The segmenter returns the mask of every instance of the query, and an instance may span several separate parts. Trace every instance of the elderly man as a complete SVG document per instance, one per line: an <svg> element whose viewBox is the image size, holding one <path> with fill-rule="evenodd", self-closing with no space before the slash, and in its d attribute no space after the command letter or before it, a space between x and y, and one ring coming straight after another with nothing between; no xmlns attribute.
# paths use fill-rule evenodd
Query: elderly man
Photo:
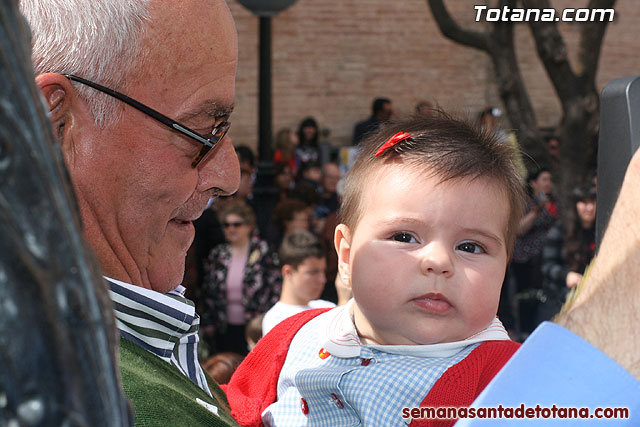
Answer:
<svg viewBox="0 0 640 427"><path fill-rule="evenodd" d="M208 380L197 362L198 317L192 304L181 295L185 255L194 237L193 221L201 215L210 197L234 193L239 183L239 165L229 137L225 137L233 105L237 52L236 30L228 8L223 0L105 0L96 2L83 0L21 0L21 9L32 29L36 84L41 90L77 196L85 235L97 257L110 286L120 333L121 372L125 392L135 406L137 423L147 425L236 425L227 412L226 398L215 382Z"/></svg>

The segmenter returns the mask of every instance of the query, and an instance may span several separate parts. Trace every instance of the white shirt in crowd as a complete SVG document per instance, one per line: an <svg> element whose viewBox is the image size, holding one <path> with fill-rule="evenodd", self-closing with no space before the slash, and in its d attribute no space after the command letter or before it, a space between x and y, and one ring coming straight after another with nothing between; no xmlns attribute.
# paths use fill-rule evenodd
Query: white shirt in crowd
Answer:
<svg viewBox="0 0 640 427"><path fill-rule="evenodd" d="M264 337L272 328L285 319L303 311L311 309L336 307L336 305L329 301L319 299L317 300L312 300L306 305L294 305L278 302L270 309L266 312L262 322L262 333Z"/></svg>

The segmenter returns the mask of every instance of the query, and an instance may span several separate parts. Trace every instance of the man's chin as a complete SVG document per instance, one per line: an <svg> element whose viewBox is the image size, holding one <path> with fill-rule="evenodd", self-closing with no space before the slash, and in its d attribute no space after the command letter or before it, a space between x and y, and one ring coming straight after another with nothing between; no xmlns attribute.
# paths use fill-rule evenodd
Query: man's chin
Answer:
<svg viewBox="0 0 640 427"><path fill-rule="evenodd" d="M176 259L158 265L149 271L149 280L151 289L157 292L165 294L177 288L183 282L185 269L184 256L183 254L179 259L183 262L176 262Z"/></svg>

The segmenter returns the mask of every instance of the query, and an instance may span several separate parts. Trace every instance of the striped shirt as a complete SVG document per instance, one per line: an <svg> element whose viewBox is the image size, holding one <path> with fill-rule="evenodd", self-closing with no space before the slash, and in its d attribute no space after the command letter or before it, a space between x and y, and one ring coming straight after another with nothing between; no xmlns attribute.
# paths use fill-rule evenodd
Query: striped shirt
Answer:
<svg viewBox="0 0 640 427"><path fill-rule="evenodd" d="M185 288L180 286L167 294L162 294L152 290L129 284L106 277L110 287L110 296L113 302L118 330L121 336L139 345L177 368L203 390L211 395L204 372L198 362L197 347L199 341L198 330L200 320L195 310L194 303L183 296Z"/></svg>

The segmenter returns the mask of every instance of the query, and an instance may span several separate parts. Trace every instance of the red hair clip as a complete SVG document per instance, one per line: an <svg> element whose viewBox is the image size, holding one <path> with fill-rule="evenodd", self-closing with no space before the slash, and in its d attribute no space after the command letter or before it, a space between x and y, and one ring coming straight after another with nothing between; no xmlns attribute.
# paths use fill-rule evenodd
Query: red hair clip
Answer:
<svg viewBox="0 0 640 427"><path fill-rule="evenodd" d="M405 132L398 132L390 138L379 148L375 154L375 157L377 157L385 152L389 148L394 146L400 142L412 137L409 133ZM423 134L421 134L414 136L419 136Z"/></svg>

